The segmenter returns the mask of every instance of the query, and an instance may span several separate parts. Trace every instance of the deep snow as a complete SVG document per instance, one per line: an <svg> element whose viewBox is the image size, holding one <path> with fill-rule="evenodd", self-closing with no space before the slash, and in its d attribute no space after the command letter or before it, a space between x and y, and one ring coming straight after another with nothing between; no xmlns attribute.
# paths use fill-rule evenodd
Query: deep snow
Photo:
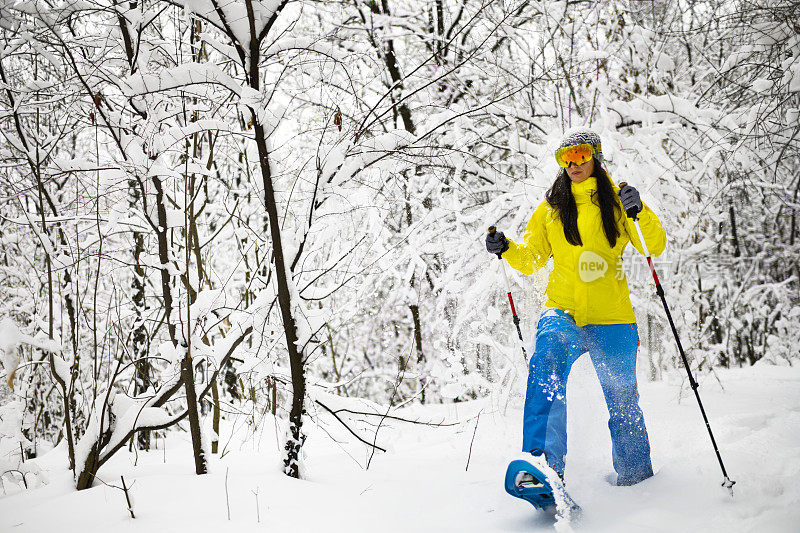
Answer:
<svg viewBox="0 0 800 533"><path fill-rule="evenodd" d="M450 531L469 532L521 532L554 530L553 519L535 511L529 504L504 494L503 476L507 462L519 453L521 397L516 395L505 410L496 398L449 405L417 406L402 410L402 416L437 421L458 421L456 426L435 427L389 422L379 432L378 443L390 451L376 453L368 470L362 469L369 454L329 416L323 416L324 427L308 427L306 480L292 480L280 474L278 443L273 422L263 423L261 433L242 442L243 430L230 437L230 423L224 424L222 444L230 450L223 458L213 457L209 476L195 477L188 434L172 432L165 448L140 455L135 467L133 455L121 452L99 472L105 483L119 485L119 474L124 475L134 499L135 520L129 517L122 492L101 483L79 494L73 490L62 446L38 460L49 476L49 484L24 492L8 484L8 495L0 498L0 532L214 532L221 531L368 532ZM589 360L584 356L575 364L568 387L570 451L567 460L567 488L584 509L581 521L556 527L559 531L626 532L651 531L799 531L800 515L800 368L767 366L717 371L718 378L703 375L700 391L730 476L737 481L732 499L720 485L722 476L694 398L678 371L659 382L640 381L641 402L649 430L656 476L634 487L612 487L607 480L612 471L604 400ZM231 516L228 522L225 491L226 470ZM465 467L473 434L472 452L468 472ZM524 380L518 379L512 387L520 393ZM258 494L260 524L257 520L255 490Z"/></svg>

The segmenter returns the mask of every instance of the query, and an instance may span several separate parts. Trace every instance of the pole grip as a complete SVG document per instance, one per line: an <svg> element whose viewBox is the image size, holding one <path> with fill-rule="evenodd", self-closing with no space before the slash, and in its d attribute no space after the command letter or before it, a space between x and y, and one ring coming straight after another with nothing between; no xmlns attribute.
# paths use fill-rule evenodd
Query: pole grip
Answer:
<svg viewBox="0 0 800 533"><path fill-rule="evenodd" d="M639 212L636 208L632 208L626 211L628 218L632 218L635 221L639 220L638 219L638 212ZM620 189L629 184L626 183L628 182L620 182L619 185Z"/></svg>
<svg viewBox="0 0 800 533"><path fill-rule="evenodd" d="M663 291L648 248L639 224L638 213L635 209L628 212L628 217L633 219L641 245L653 278L655 282L657 291L660 296ZM627 185L626 181L619 184L620 188L621 188Z"/></svg>
<svg viewBox="0 0 800 533"><path fill-rule="evenodd" d="M493 225L489 227L488 230L489 235L494 235L496 232L496 226ZM497 255L498 259L502 260L502 254L500 253L495 254Z"/></svg>

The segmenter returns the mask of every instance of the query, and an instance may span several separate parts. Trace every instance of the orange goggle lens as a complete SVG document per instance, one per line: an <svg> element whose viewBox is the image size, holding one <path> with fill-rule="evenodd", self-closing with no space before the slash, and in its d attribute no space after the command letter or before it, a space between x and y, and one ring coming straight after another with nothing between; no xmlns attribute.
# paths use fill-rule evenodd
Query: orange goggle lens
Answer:
<svg viewBox="0 0 800 533"><path fill-rule="evenodd" d="M593 154L600 151L599 144L596 151L593 145L587 143L578 145L561 148L555 151L555 155L557 162L561 167L568 168L571 162L581 166L592 158Z"/></svg>

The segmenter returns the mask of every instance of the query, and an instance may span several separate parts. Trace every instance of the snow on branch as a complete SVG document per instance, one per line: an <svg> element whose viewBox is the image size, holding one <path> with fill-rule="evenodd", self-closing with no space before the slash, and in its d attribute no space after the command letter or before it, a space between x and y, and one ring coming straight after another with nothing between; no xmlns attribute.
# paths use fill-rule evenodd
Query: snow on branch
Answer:
<svg viewBox="0 0 800 533"><path fill-rule="evenodd" d="M294 49L298 50L313 51L339 61L344 61L344 55L336 48L316 39L306 38L285 38L272 43L267 49L264 56L268 58L285 51Z"/></svg>
<svg viewBox="0 0 800 533"><path fill-rule="evenodd" d="M197 84L214 84L221 85L237 95L240 95L242 89L241 84L217 66L210 63L188 63L154 74L136 73L120 80L121 88L124 95L128 97L135 97L158 92L162 92Z"/></svg>
<svg viewBox="0 0 800 533"><path fill-rule="evenodd" d="M245 50L250 40L250 29L246 2L242 0L173 0L173 3L184 8L188 13L193 13L222 30L229 29L240 45L244 45ZM283 0L249 0L253 11L256 35L260 35L264 29L281 6Z"/></svg>
<svg viewBox="0 0 800 533"><path fill-rule="evenodd" d="M350 178L360 171L383 159L388 155L413 144L416 139L415 135L405 130L397 129L363 141L359 146L351 147L346 155L334 150L323 164L322 175L323 179L333 185L338 185Z"/></svg>
<svg viewBox="0 0 800 533"><path fill-rule="evenodd" d="M197 133L209 131L218 131L232 133L234 132L230 125L220 120L202 119L187 124L168 128L160 134L157 145L153 147L154 151L161 152L166 150Z"/></svg>
<svg viewBox="0 0 800 533"><path fill-rule="evenodd" d="M183 385L181 373L176 372L170 382L164 383L154 396L146 397L130 398L123 394L116 394L108 403L114 416L114 423L109 425L110 418L106 413L103 428L111 427L110 434L107 434L98 454L98 466L101 466L112 456L138 431L164 429L180 421L188 415L188 409L183 409L175 415L162 408ZM197 400L201 401L211 389L211 384L216 380L220 370L238 347L253 331L253 325L239 329L239 336L227 335L227 341L220 343L219 349L215 351L219 357L217 368L197 396ZM78 445L80 452L76 449L76 464L83 465L92 450L102 438L100 420L99 416L92 416L86 433Z"/></svg>
<svg viewBox="0 0 800 533"><path fill-rule="evenodd" d="M43 332L39 332L36 336L31 336L23 333L10 318L5 318L0 321L0 362L5 370L9 387L13 389L13 380L20 361L18 346L22 344L27 344L45 352L56 353L61 353L61 345L57 340L49 339ZM69 373L67 369L66 376L69 381ZM59 361L64 361L59 358L55 358Z"/></svg>
<svg viewBox="0 0 800 533"><path fill-rule="evenodd" d="M716 124L723 119L723 115L715 109L699 108L690 100L672 95L668 94L656 96L642 97L630 102L619 100L610 103L609 108L616 112L625 120L639 121L643 124L662 123L674 122L696 126L708 126Z"/></svg>

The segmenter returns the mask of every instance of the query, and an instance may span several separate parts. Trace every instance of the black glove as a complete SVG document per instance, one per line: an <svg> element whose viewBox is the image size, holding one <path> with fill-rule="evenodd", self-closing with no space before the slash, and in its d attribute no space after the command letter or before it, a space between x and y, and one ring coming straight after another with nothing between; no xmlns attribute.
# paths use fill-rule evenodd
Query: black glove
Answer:
<svg viewBox="0 0 800 533"><path fill-rule="evenodd" d="M509 249L509 242L502 232L497 232L495 226L491 226L486 237L486 247L488 252L499 256Z"/></svg>
<svg viewBox="0 0 800 533"><path fill-rule="evenodd" d="M623 208L626 212L629 218L633 218L642 210L643 206L639 193L637 189L625 183L620 183L621 186L618 192Z"/></svg>

